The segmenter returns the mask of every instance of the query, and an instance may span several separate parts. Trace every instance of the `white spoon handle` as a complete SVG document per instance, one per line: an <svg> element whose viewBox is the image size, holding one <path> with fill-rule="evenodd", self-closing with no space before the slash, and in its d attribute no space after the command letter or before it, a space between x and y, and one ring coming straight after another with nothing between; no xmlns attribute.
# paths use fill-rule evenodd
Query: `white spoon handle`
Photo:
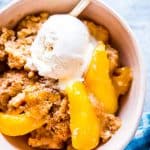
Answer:
<svg viewBox="0 0 150 150"><path fill-rule="evenodd" d="M89 5L90 1L91 0L81 0L69 14L75 17L78 17L76 16L80 15L81 12Z"/></svg>

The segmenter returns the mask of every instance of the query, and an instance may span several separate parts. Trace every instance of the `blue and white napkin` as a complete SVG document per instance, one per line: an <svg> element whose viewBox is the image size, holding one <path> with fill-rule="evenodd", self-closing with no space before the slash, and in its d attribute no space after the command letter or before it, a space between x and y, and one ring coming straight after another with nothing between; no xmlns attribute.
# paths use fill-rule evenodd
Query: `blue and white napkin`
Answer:
<svg viewBox="0 0 150 150"><path fill-rule="evenodd" d="M138 128L134 138L132 140L128 145L125 150L150 150L150 113L145 113L142 115L142 119L141 120Z"/></svg>

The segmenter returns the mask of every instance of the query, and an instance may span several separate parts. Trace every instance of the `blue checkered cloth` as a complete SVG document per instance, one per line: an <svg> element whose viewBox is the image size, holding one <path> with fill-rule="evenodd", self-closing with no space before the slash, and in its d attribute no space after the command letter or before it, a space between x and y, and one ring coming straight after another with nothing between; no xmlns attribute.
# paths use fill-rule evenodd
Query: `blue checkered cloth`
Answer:
<svg viewBox="0 0 150 150"><path fill-rule="evenodd" d="M126 148L125 150L150 150L150 113L144 113L141 120L138 128L134 138L129 144Z"/></svg>

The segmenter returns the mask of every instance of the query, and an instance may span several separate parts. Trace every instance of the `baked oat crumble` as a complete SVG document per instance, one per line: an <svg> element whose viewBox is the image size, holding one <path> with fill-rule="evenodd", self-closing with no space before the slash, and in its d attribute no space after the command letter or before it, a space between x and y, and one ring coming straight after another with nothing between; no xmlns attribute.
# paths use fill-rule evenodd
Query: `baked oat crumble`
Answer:
<svg viewBox="0 0 150 150"><path fill-rule="evenodd" d="M66 95L61 91L57 87L57 80L44 78L40 76L35 72L25 69L26 61L30 55L30 49L31 45L34 40L37 33L41 26L47 19L49 15L48 13L41 13L39 14L26 16L23 20L19 22L17 26L13 29L1 28L0 33L0 111L3 112L14 115L21 114L28 111L31 113L33 118L39 119L45 116L46 122L42 127L33 131L29 134L28 144L32 147L36 148L55 149L63 149L68 141L70 141L71 135L69 126L70 120L68 99ZM98 116L103 118L103 131L100 138L102 143L104 143L110 139L115 132L120 128L121 124L121 120L117 117L115 115L102 113L103 111L100 105L95 104L95 110ZM100 25L97 29L95 24L88 21L85 21L92 35L97 36L98 39L102 40L107 44L109 40L109 34L107 30ZM110 63L110 74L113 74L113 72L119 65L119 56L118 51L112 48L109 44L107 47L107 52ZM72 146L68 145L66 150L73 150ZM101 36L98 36L98 32L102 32ZM97 30L92 30L95 28Z"/></svg>

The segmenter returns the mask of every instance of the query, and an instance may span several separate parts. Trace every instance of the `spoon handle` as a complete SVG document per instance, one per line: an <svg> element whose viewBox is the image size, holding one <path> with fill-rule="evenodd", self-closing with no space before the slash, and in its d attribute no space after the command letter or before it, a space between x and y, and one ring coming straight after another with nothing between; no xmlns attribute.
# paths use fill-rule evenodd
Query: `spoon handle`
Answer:
<svg viewBox="0 0 150 150"><path fill-rule="evenodd" d="M90 1L91 0L81 0L75 7L74 9L73 7L73 9L69 14L75 17L78 17L76 16L80 15L81 12L89 5Z"/></svg>

